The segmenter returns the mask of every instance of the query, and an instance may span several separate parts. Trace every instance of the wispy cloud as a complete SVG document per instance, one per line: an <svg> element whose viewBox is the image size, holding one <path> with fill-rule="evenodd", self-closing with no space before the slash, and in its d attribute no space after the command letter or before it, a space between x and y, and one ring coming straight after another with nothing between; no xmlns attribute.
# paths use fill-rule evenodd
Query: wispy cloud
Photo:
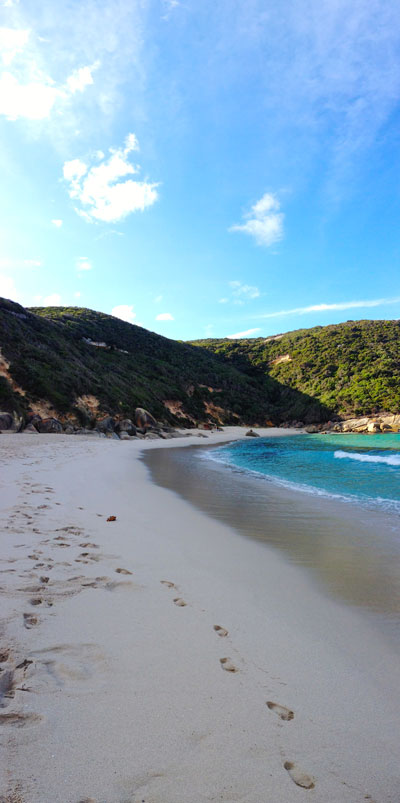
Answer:
<svg viewBox="0 0 400 803"><path fill-rule="evenodd" d="M259 328L252 328L245 331L240 332L230 335L227 336L227 339L238 339L252 336L256 333L261 331L261 329Z"/></svg>
<svg viewBox="0 0 400 803"><path fill-rule="evenodd" d="M400 297L393 297L391 298L384 298L369 300L359 300L335 303L324 303L289 309L258 315L253 317L267 319L280 317L302 315L314 312L337 311L359 308L371 308L398 303L400 303Z"/></svg>
<svg viewBox="0 0 400 803"><path fill-rule="evenodd" d="M0 258L0 269L30 269L40 267L42 264L41 260L36 259L16 258Z"/></svg>
<svg viewBox="0 0 400 803"><path fill-rule="evenodd" d="M230 232L241 232L249 235L254 238L258 245L268 247L282 239L283 235L283 226L284 216L280 209L280 203L276 196L270 193L266 193L251 208L249 212L244 215L245 223L232 225L229 229Z"/></svg>
<svg viewBox="0 0 400 803"><path fill-rule="evenodd" d="M128 134L123 147L118 149L110 148L108 158L101 159L100 163L90 166L78 158L65 162L63 170L64 178L69 184L69 194L72 199L79 201L81 206L75 210L88 221L101 221L109 223L122 220L128 215L137 211L142 211L153 204L158 199L157 184L144 181L128 179L122 180L128 175L138 174L140 168L129 161L131 152L140 150L135 134Z"/></svg>
<svg viewBox="0 0 400 803"><path fill-rule="evenodd" d="M238 280L233 280L228 283L231 289L229 297L221 297L217 303L224 304L231 302L237 305L241 305L260 296L260 291L258 287L246 284Z"/></svg>
<svg viewBox="0 0 400 803"><path fill-rule="evenodd" d="M57 228L61 228L63 224L63 220L61 219L54 219L50 222Z"/></svg>
<svg viewBox="0 0 400 803"><path fill-rule="evenodd" d="M173 321L174 319L174 317L169 313L160 313L162 314L157 315L155 319L155 320L160 321Z"/></svg>

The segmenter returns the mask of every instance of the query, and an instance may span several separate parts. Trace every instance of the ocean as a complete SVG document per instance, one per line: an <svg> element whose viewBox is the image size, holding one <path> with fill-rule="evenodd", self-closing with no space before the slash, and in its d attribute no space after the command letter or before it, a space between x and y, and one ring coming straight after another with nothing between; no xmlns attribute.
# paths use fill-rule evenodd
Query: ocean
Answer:
<svg viewBox="0 0 400 803"><path fill-rule="evenodd" d="M328 496L400 514L400 434L362 435L358 434L304 435L280 438L247 438L215 449L209 457L233 468L255 473L261 477L307 493Z"/></svg>

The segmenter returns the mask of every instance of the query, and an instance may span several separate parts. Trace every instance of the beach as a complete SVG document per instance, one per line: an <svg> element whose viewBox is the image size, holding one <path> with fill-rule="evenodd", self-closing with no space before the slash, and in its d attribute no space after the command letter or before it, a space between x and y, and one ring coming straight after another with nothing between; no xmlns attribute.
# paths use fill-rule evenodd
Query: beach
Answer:
<svg viewBox="0 0 400 803"><path fill-rule="evenodd" d="M289 803L306 798L322 803L397 803L399 796L399 656L395 646L363 612L311 579L307 570L271 545L244 536L227 521L219 520L181 496L176 475L167 488L155 483L142 455L151 450L155 455L201 443L197 432L179 440L121 442L93 437L58 435L3 435L0 441L2 550L1 554L0 735L2 750L0 801L6 803L197 803L204 801ZM227 428L222 433L209 433L202 446L245 436L245 429ZM285 430L268 430L268 435L285 436Z"/></svg>

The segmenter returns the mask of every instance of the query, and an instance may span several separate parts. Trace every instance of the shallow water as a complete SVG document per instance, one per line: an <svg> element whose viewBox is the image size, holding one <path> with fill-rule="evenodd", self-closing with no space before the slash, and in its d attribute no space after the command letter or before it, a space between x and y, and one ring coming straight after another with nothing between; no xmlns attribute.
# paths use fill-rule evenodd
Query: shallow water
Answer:
<svg viewBox="0 0 400 803"><path fill-rule="evenodd" d="M279 484L260 473L254 473L220 460L219 454L223 449L235 447L236 442L225 447L193 447L153 450L146 453L144 459L156 483L174 491L206 513L233 527L243 535L255 539L283 552L288 560L303 567L309 572L311 582L315 582L328 593L348 603L359 607L376 618L380 627L385 629L392 640L400 641L400 540L397 514L350 501L345 502L339 497L326 497ZM286 448L283 442L294 439L287 437L276 439L276 448ZM247 448L257 448L255 440Z"/></svg>
<svg viewBox="0 0 400 803"><path fill-rule="evenodd" d="M345 435L298 435L294 437L245 439L215 449L212 454L213 459L260 474L290 487L316 494L338 497L379 509L400 513L400 435L367 435L351 434Z"/></svg>

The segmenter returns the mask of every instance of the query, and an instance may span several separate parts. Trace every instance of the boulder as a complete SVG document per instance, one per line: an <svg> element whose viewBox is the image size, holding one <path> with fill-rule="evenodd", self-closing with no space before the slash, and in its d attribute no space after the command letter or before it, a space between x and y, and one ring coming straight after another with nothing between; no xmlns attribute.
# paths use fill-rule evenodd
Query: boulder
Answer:
<svg viewBox="0 0 400 803"><path fill-rule="evenodd" d="M146 440L151 439L159 439L160 437L160 435L155 432L147 432L146 436Z"/></svg>
<svg viewBox="0 0 400 803"><path fill-rule="evenodd" d="M16 430L13 414L6 412L0 412L0 430Z"/></svg>
<svg viewBox="0 0 400 803"><path fill-rule="evenodd" d="M96 430L107 434L110 433L114 433L115 427L115 423L114 419L110 416L106 416L96 421Z"/></svg>
<svg viewBox="0 0 400 803"><path fill-rule="evenodd" d="M251 429L245 433L247 435L245 436L254 437L259 437L259 434L253 431L253 429Z"/></svg>
<svg viewBox="0 0 400 803"><path fill-rule="evenodd" d="M309 434L314 434L319 432L320 431L318 425L310 425L305 427L305 431Z"/></svg>
<svg viewBox="0 0 400 803"><path fill-rule="evenodd" d="M67 425L64 430L64 433L67 434L74 434L74 427L71 425Z"/></svg>
<svg viewBox="0 0 400 803"><path fill-rule="evenodd" d="M119 434L119 439L122 440L130 440L130 436L127 431L122 430Z"/></svg>
<svg viewBox="0 0 400 803"><path fill-rule="evenodd" d="M379 423L377 421L373 421L369 423L367 427L367 431L370 433L378 433L381 431L381 427Z"/></svg>
<svg viewBox="0 0 400 803"><path fill-rule="evenodd" d="M39 434L38 431L35 426L31 423L29 423L25 428L23 431L24 433Z"/></svg>
<svg viewBox="0 0 400 803"><path fill-rule="evenodd" d="M130 436L136 435L136 427L130 419L125 419L119 422L118 422L115 428L118 433L126 432Z"/></svg>
<svg viewBox="0 0 400 803"><path fill-rule="evenodd" d="M147 411L143 408L136 408L135 413L135 425L142 429L146 429L149 427L157 427L157 423L153 416Z"/></svg>
<svg viewBox="0 0 400 803"><path fill-rule="evenodd" d="M35 424L35 428L41 433L63 433L63 427L61 423L58 419L51 417L40 420Z"/></svg>
<svg viewBox="0 0 400 803"><path fill-rule="evenodd" d="M42 417L38 413L30 412L27 416L27 425L32 425L36 427L37 424L42 421Z"/></svg>

